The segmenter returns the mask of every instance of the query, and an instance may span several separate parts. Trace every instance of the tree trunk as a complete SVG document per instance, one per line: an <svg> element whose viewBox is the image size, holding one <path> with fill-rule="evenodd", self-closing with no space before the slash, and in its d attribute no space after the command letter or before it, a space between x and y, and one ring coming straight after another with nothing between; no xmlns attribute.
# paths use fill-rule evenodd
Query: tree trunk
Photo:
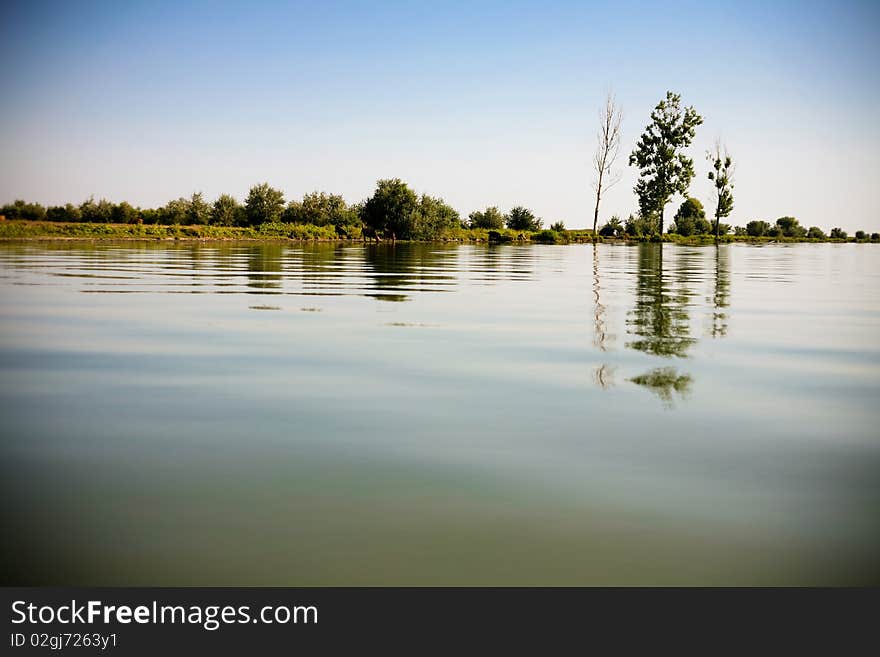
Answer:
<svg viewBox="0 0 880 657"><path fill-rule="evenodd" d="M597 191L596 203L594 212L593 233L592 237L595 242L597 235L597 226L599 209L600 197L600 193Z"/></svg>
<svg viewBox="0 0 880 657"><path fill-rule="evenodd" d="M660 206L659 217L659 234L662 241L663 230L664 228L664 218L665 204Z"/></svg>

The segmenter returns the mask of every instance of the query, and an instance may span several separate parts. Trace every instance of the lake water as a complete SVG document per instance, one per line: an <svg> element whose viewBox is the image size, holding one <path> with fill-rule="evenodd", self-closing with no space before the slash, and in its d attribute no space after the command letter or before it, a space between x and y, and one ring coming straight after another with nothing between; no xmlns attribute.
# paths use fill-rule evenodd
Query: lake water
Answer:
<svg viewBox="0 0 880 657"><path fill-rule="evenodd" d="M854 244L691 247L668 245L531 246L7 243L0 246L0 439L4 569L11 581L65 584L246 584L250 585L411 584L854 584L880 582L880 247Z"/></svg>

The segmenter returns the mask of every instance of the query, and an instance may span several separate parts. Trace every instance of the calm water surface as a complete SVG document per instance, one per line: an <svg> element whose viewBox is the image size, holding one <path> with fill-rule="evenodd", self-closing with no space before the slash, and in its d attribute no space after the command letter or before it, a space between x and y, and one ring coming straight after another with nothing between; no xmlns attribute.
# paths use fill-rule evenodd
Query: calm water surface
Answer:
<svg viewBox="0 0 880 657"><path fill-rule="evenodd" d="M880 569L880 248L872 245L575 246L31 244L0 244L0 453L4 567L15 581L88 584L834 584L878 582Z"/></svg>

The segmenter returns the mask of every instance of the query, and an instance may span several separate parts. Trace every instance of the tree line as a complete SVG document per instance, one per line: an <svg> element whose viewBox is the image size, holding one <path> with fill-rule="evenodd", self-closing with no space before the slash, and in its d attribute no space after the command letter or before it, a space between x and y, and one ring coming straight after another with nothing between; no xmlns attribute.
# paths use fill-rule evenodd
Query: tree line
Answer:
<svg viewBox="0 0 880 657"><path fill-rule="evenodd" d="M703 204L699 199L688 197L679 207L668 230L669 234L685 237L716 234L755 237L808 239L822 240L829 239L847 240L850 236L846 231L838 227L833 228L827 233L817 226L805 227L794 217L787 216L778 218L773 224L763 220L751 220L744 226L733 226L723 223L715 224L707 218ZM599 235L605 237L626 237L644 240L655 237L657 228L650 218L638 215L631 214L624 223L616 214L599 230ZM854 237L857 241L880 241L880 233L869 233L860 230L855 232Z"/></svg>
<svg viewBox="0 0 880 657"><path fill-rule="evenodd" d="M91 197L77 206L71 203L46 208L38 203L17 200L0 208L0 216L12 220L131 224L253 226L276 223L309 224L319 226L335 226L341 235L350 227L366 228L374 233L406 240L430 240L438 237L451 228L497 229L506 228L519 231L539 231L544 222L529 209L519 205L504 214L495 206L473 212L465 219L443 199L425 194L419 195L400 179L380 179L373 194L367 200L349 205L341 195L318 192L306 194L302 199L285 202L284 193L266 183L254 185L242 204L229 194L222 194L211 203L200 192L173 200L158 208L138 208L126 202L114 203L105 199L96 201ZM564 230L563 223L554 224L555 230Z"/></svg>
<svg viewBox="0 0 880 657"><path fill-rule="evenodd" d="M622 110L610 92L600 112L597 146L593 163L595 198L593 233L603 236L624 236L645 239L658 239L663 235L665 208L676 193L685 197L668 229L668 233L683 236L714 234L716 240L730 233L739 236L812 239L848 239L847 232L836 226L827 234L817 226L803 227L795 217L780 217L774 224L761 220L749 221L746 226L733 227L722 222L734 209L734 162L726 147L718 139L705 156L709 164L707 178L712 184L712 221L708 220L701 200L688 196L690 184L695 176L694 160L685 153L696 135L696 129L704 120L692 106L682 107L680 94L668 92L651 113L650 120L629 157L628 164L638 169L639 177L633 190L638 200L639 212L624 223L616 215L598 229L599 208L602 194L620 180L620 171L614 168L620 151ZM880 241L880 234L861 231L855 233L856 241Z"/></svg>

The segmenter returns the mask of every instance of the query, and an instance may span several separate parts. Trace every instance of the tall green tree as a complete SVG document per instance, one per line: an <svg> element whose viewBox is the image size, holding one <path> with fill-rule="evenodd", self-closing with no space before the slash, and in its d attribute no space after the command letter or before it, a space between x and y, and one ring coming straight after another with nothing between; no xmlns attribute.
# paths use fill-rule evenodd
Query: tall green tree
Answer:
<svg viewBox="0 0 880 657"><path fill-rule="evenodd" d="M710 163L712 168L708 173L708 179L713 182L714 187L715 211L715 238L717 242L720 237L720 219L729 216L733 209L733 176L734 166L732 160L726 148L723 148L720 141L716 141L713 151L707 152L707 159Z"/></svg>
<svg viewBox="0 0 880 657"><path fill-rule="evenodd" d="M634 189L643 215L648 216L656 213L659 219L659 232L663 234L664 210L666 205L675 193L686 195L694 173L693 160L682 152L693 142L696 127L703 122L702 117L691 107L682 108L680 95L667 91L666 98L657 105L651 115L651 120L629 158L629 165L639 167L640 177Z"/></svg>
<svg viewBox="0 0 880 657"><path fill-rule="evenodd" d="M282 191L272 188L267 182L253 186L250 190L245 203L245 215L249 225L258 225L263 223L279 221L284 210L284 196Z"/></svg>

